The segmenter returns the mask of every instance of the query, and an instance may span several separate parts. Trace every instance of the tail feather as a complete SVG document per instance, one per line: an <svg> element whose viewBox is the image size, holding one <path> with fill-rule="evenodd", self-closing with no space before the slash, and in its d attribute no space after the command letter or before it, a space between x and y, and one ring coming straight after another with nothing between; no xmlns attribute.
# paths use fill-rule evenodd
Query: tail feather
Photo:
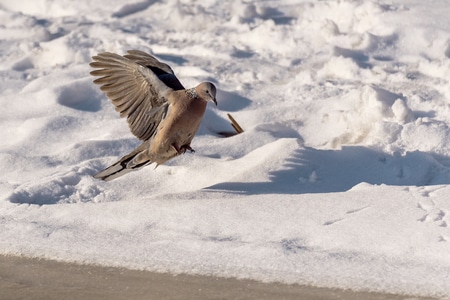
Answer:
<svg viewBox="0 0 450 300"><path fill-rule="evenodd" d="M141 149L137 148L136 150L125 156L115 163L107 168L93 175L94 178L99 179L106 181L110 181L117 178L122 176L128 173L139 169L146 165L151 163L150 160L141 161L137 164L131 160L135 159L135 157L141 153Z"/></svg>
<svg viewBox="0 0 450 300"><path fill-rule="evenodd" d="M93 176L94 178L99 179L106 181L109 181L115 179L128 173L134 170L135 169L129 169L119 161L107 168L99 172Z"/></svg>

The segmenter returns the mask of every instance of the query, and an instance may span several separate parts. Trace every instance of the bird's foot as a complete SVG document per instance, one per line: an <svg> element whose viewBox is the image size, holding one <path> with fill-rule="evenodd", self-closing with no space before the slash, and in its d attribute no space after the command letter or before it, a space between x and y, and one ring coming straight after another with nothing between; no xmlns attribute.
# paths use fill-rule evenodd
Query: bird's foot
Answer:
<svg viewBox="0 0 450 300"><path fill-rule="evenodd" d="M176 151L178 155L184 154L187 150L191 152L191 153L195 153L195 150L190 147L190 145L183 145L180 147L178 147L175 143L171 145Z"/></svg>
<svg viewBox="0 0 450 300"><path fill-rule="evenodd" d="M181 149L185 149L184 150L185 153L187 149L189 151L192 153L195 153L195 150L194 149L189 146L191 145L185 145L181 146Z"/></svg>
<svg viewBox="0 0 450 300"><path fill-rule="evenodd" d="M178 147L174 142L171 146L172 146L175 151L176 149L177 154L180 155L185 153L186 151L187 150L183 148L183 145L182 147Z"/></svg>

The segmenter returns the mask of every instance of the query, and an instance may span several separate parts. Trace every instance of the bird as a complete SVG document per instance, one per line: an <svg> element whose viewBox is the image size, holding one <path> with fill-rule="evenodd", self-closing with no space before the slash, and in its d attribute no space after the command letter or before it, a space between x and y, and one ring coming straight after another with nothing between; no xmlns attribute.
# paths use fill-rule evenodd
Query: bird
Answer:
<svg viewBox="0 0 450 300"><path fill-rule="evenodd" d="M152 56L140 50L128 50L124 56L109 52L102 52L92 57L93 61L88 65L95 69L89 73L97 78L93 82L98 85L110 100L121 117L126 117L131 133L143 142L138 147L107 168L97 173L92 177L106 181L109 181L153 163L157 166L187 151L196 152L191 146L191 142L197 131L206 109L208 102L212 102L217 106L215 85L210 82L202 82L195 87L185 89L174 73L171 67Z"/></svg>

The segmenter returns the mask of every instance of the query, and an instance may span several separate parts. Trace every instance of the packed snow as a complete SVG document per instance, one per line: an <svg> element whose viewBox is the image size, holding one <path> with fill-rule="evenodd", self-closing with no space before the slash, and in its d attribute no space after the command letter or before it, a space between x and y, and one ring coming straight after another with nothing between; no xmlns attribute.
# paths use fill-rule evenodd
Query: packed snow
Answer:
<svg viewBox="0 0 450 300"><path fill-rule="evenodd" d="M98 0L94 1L0 0L0 130L2 137L0 148L0 254L25 256L163 272L211 275L337 288L450 298L450 83L450 7L447 0L320 1L306 0L262 1L177 0L153 1ZM155 169L150 166L109 183L93 179L92 175L116 161L139 144L103 93L91 81L89 62L95 53L107 51L124 54L131 49L145 50L170 65L186 88L204 81L212 81L218 88L218 107L209 106L192 146L197 152L184 154ZM231 114L246 132L224 139L217 132L233 131L226 114Z"/></svg>

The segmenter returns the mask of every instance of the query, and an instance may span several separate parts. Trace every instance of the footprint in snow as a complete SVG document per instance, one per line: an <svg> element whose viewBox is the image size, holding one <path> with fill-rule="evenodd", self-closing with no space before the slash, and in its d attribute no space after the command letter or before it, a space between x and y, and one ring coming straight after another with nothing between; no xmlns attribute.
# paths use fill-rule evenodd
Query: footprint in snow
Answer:
<svg viewBox="0 0 450 300"><path fill-rule="evenodd" d="M425 223L432 223L438 226L443 228L447 228L449 219L447 211L439 206L433 199L433 193L434 193L441 188L433 189L429 187L425 187L420 193L421 197L418 202L417 207L418 208L423 211L423 216L417 219L417 221ZM437 240L442 241L447 241L449 238L441 237Z"/></svg>

